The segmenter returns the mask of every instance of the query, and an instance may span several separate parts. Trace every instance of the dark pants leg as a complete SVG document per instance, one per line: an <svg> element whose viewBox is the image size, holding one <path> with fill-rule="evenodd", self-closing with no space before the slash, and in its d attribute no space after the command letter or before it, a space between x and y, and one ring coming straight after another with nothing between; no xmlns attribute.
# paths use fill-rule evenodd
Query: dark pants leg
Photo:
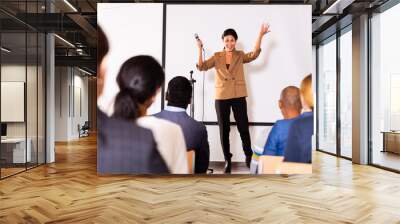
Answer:
<svg viewBox="0 0 400 224"><path fill-rule="evenodd" d="M230 100L215 100L215 105L217 116L219 128L220 136L221 143L224 155L224 157L226 161L230 161L232 155L230 152L230 144L229 140L230 126L230 113L231 107Z"/></svg>
<svg viewBox="0 0 400 224"><path fill-rule="evenodd" d="M243 97L243 98L232 99L232 108L235 120L236 120L237 126L239 132L241 137L243 150L246 156L247 157L251 157L253 152L252 153L251 146L251 140L249 130L249 125L247 111L247 103L245 98Z"/></svg>

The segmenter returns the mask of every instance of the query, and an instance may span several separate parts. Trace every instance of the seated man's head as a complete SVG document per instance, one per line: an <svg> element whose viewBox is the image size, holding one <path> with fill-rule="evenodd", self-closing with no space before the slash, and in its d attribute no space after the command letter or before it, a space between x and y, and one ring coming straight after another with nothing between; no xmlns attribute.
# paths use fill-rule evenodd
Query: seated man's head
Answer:
<svg viewBox="0 0 400 224"><path fill-rule="evenodd" d="M166 99L168 102L167 106L171 106L178 107L186 109L189 103L190 104L191 103L192 93L192 87L190 81L186 78L182 76L176 76L178 77L174 77L168 84L168 87L166 95Z"/></svg>
<svg viewBox="0 0 400 224"><path fill-rule="evenodd" d="M301 113L302 107L300 96L300 89L294 86L288 86L282 90L279 102L279 107L285 119L290 119L296 117Z"/></svg>

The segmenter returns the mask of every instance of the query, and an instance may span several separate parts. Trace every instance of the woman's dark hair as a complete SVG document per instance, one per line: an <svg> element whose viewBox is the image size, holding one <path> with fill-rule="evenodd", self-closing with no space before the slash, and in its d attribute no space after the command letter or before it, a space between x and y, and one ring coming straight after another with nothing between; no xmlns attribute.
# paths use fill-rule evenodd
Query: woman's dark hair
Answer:
<svg viewBox="0 0 400 224"><path fill-rule="evenodd" d="M236 41L238 38L238 36L235 30L231 28L227 29L223 32L222 37L223 40L225 36L229 36L229 35L233 36Z"/></svg>
<svg viewBox="0 0 400 224"><path fill-rule="evenodd" d="M173 106L177 107L184 108L186 109L188 105L191 101L192 95L192 86L190 82L186 77L181 76L177 76L170 80L168 84L168 86L166 98L169 106Z"/></svg>
<svg viewBox="0 0 400 224"><path fill-rule="evenodd" d="M114 105L114 112L113 116L116 117L131 120L135 120L139 115L139 104L142 104L155 95L158 88L164 83L165 77L164 71L158 62L152 56L139 55L141 56L136 56L129 59L123 63L117 76L117 83L120 89L120 91L116 97Z"/></svg>
<svg viewBox="0 0 400 224"><path fill-rule="evenodd" d="M109 46L107 38L104 32L101 28L102 27L98 26L98 35L97 60L98 65L100 64L102 60L108 52L109 50Z"/></svg>

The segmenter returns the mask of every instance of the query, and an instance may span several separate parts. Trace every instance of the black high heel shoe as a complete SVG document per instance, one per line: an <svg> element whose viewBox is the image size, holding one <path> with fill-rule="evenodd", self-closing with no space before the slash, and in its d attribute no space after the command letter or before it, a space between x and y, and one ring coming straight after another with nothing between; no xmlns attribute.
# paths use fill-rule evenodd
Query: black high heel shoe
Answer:
<svg viewBox="0 0 400 224"><path fill-rule="evenodd" d="M231 160L226 160L225 163L225 171L224 171L227 175L229 173L230 175L231 171Z"/></svg>
<svg viewBox="0 0 400 224"><path fill-rule="evenodd" d="M252 159L252 155L250 156L246 156L246 165L249 169L250 168L250 164Z"/></svg>

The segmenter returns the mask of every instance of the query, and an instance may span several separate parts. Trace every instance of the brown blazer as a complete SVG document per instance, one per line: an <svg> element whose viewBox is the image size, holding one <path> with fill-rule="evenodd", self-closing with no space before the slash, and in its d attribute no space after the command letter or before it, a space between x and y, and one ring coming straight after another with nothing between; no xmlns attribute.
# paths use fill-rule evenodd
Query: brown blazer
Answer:
<svg viewBox="0 0 400 224"><path fill-rule="evenodd" d="M226 55L225 51L217 52L210 58L203 62L202 66L196 65L199 71L205 71L211 68L215 67L216 72L215 79L215 99L218 100L238 98L247 96L246 81L244 75L243 63L248 63L254 60L260 55L261 49L255 52L245 53L242 51L233 50L231 63L228 70L226 64Z"/></svg>

